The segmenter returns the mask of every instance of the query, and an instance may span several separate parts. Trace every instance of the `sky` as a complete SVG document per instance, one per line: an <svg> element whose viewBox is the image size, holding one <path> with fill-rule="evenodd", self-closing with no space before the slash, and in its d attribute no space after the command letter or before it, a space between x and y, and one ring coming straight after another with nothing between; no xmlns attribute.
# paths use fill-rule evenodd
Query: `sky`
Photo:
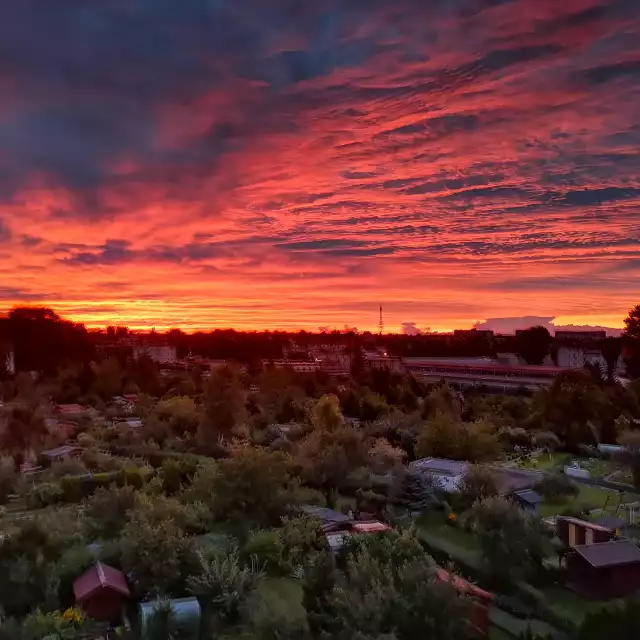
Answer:
<svg viewBox="0 0 640 640"><path fill-rule="evenodd" d="M640 21L637 0L95 0L7 0L0 4L0 310L20 304L45 304L86 325L128 324L139 328L261 328L376 327L381 304L386 331L447 330L476 326L516 328L535 318L550 326L583 325L621 327L627 311L640 301Z"/></svg>

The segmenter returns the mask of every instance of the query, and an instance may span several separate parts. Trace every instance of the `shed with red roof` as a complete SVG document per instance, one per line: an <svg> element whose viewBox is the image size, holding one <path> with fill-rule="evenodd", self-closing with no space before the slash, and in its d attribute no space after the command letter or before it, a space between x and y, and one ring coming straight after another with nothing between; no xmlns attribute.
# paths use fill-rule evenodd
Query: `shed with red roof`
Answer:
<svg viewBox="0 0 640 640"><path fill-rule="evenodd" d="M130 597L130 591L123 573L116 569L100 562L98 562L75 580L73 587L76 601L89 616L97 620L114 621L119 619L124 605Z"/></svg>

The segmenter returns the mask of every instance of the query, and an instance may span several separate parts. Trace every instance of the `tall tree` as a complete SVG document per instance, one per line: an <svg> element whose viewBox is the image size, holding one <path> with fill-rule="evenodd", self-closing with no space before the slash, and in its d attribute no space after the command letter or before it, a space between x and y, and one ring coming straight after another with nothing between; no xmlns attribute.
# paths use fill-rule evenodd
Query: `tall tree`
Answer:
<svg viewBox="0 0 640 640"><path fill-rule="evenodd" d="M234 428L244 423L248 416L246 405L246 393L242 386L236 371L227 366L213 372L204 392L203 401L205 412L205 416L198 431L198 439L201 445L205 446L219 439L226 440L230 439Z"/></svg>
<svg viewBox="0 0 640 640"><path fill-rule="evenodd" d="M635 378L640 376L640 305L636 305L633 309L630 310L628 315L625 319L625 331L623 335L623 340L626 348L625 361L628 373Z"/></svg>
<svg viewBox="0 0 640 640"><path fill-rule="evenodd" d="M528 364L535 365L541 365L546 357L550 352L551 345L553 340L548 330L542 326L536 326L519 332L516 338L519 352L521 356Z"/></svg>
<svg viewBox="0 0 640 640"><path fill-rule="evenodd" d="M608 382L613 383L615 370L622 351L622 342L621 338L609 336L599 342L599 347L604 358L607 366Z"/></svg>

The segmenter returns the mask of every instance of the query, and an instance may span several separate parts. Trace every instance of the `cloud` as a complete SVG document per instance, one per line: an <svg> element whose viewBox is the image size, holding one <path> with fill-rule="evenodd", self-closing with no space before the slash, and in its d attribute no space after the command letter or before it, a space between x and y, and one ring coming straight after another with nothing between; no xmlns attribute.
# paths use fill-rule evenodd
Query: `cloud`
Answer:
<svg viewBox="0 0 640 640"><path fill-rule="evenodd" d="M401 325L402 333L406 335L414 336L423 334L431 331L431 327L422 328L418 327L416 323L412 322L403 322Z"/></svg>
<svg viewBox="0 0 640 640"><path fill-rule="evenodd" d="M473 328L480 329L488 329L500 334L512 334L519 329L526 329L535 326L542 326L548 329L552 335L557 331L567 330L568 331L583 331L606 330L608 335L618 336L622 333L622 329L614 327L609 327L596 325L572 324L554 324L555 317L535 316L524 316L521 317L490 318L484 321L475 323Z"/></svg>
<svg viewBox="0 0 640 640"><path fill-rule="evenodd" d="M93 325L110 321L109 312L138 325L277 327L357 326L376 329L376 300L385 300L385 321L399 327L407 316L438 331L473 325L479 318L556 317L567 323L618 325L635 300L632 288L640 254L640 177L636 153L640 142L637 8L630 0L485 1L358 0L315 3L280 0L159 0L152 4L109 0L97 3L15 1L0 23L0 49L5 60L0 83L0 273L6 305L37 298Z"/></svg>

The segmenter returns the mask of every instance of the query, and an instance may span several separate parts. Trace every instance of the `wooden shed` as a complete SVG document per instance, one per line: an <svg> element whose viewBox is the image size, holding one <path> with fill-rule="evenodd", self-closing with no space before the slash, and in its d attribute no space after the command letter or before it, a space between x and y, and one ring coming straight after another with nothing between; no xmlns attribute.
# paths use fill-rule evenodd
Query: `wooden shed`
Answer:
<svg viewBox="0 0 640 640"><path fill-rule="evenodd" d="M130 592L124 575L121 571L100 562L99 561L74 581L73 588L76 601L89 616L97 620L112 621L119 620L124 605L130 597Z"/></svg>
<svg viewBox="0 0 640 640"><path fill-rule="evenodd" d="M556 521L556 534L566 547L572 548L581 545L587 545L605 542L612 540L615 536L615 531L607 527L591 522L568 516L559 516Z"/></svg>
<svg viewBox="0 0 640 640"><path fill-rule="evenodd" d="M590 599L603 600L625 597L640 589L640 549L634 544L628 540L616 540L596 544L576 546L567 557L568 581L569 586L582 596Z"/></svg>

